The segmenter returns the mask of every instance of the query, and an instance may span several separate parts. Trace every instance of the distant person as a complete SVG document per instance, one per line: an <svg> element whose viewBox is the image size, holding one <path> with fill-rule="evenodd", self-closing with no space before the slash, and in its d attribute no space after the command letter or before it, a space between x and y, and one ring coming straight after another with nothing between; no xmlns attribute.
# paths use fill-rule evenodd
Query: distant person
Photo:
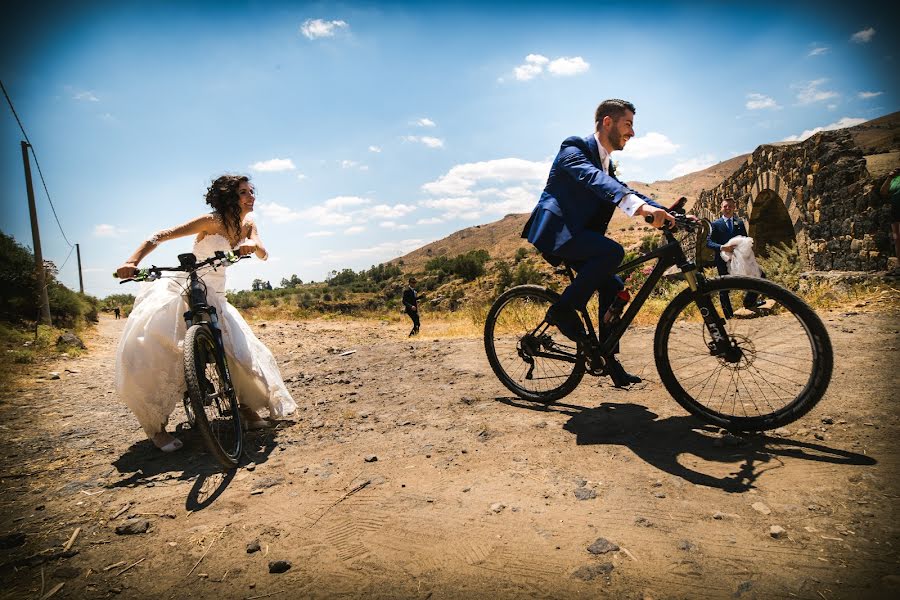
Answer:
<svg viewBox="0 0 900 600"><path fill-rule="evenodd" d="M545 319L569 339L591 344L576 310L584 310L594 291L599 291L599 327L616 294L625 288L622 279L614 274L624 256L623 247L605 235L616 207L629 216L652 216L654 227L661 228L665 223L674 224L674 217L657 203L631 189L615 178L615 169L610 156L613 151L621 150L634 135L633 124L636 110L632 103L617 99L602 101L595 111L595 131L586 137L570 137L563 141L551 167L545 188L521 234L552 262L565 260L578 274L564 291L559 301L550 307ZM637 376L627 373L614 354L607 359L606 371L616 387L624 387L642 380Z"/></svg>
<svg viewBox="0 0 900 600"><path fill-rule="evenodd" d="M115 307L113 311L115 316L115 319L120 319L121 314L121 310L119 306Z"/></svg>
<svg viewBox="0 0 900 600"><path fill-rule="evenodd" d="M728 267L720 252L732 253L734 249L727 243L737 236L749 237L745 226L741 219L735 215L735 203L733 198L727 197L722 200L720 207L722 216L712 222L710 232L706 243L707 247L713 250L715 254L715 265L719 275L728 275ZM719 296L724 316L729 319L733 317L733 310L728 293L722 291ZM758 307L763 304L755 293L748 293L744 299L744 307L749 309ZM764 271L761 276L765 277Z"/></svg>
<svg viewBox="0 0 900 600"><path fill-rule="evenodd" d="M169 416L186 391L181 344L187 331L183 314L187 308L183 295L182 282L175 278L162 278L141 287L117 347L115 375L117 391L121 399L134 413L149 439L164 452L172 452L182 447L182 442L165 431ZM216 307L229 366L240 403L242 421L249 430L271 425L256 412L267 407L271 418L280 418L293 412L297 405L286 388L273 355L254 334L240 314L227 300L225 294L225 268L203 272L202 279L207 289L207 301ZM142 243L134 253L116 272L121 279L133 277L140 261L162 242L191 235L195 236L192 253L201 261L219 252L235 250L240 255L254 254L263 261L269 256L260 239L252 211L255 201L255 191L246 176L224 175L211 182L205 198L212 211L173 228L159 231Z"/></svg>
<svg viewBox="0 0 900 600"><path fill-rule="evenodd" d="M900 258L900 168L895 168L889 174L884 181L880 189L881 196L890 199L891 221L891 227L895 248L895 257Z"/></svg>
<svg viewBox="0 0 900 600"><path fill-rule="evenodd" d="M420 319L418 311L418 296L414 287L417 282L414 277L410 277L408 281L408 287L403 291L402 300L405 311L412 321L413 325L408 337L416 336L419 332L420 326Z"/></svg>

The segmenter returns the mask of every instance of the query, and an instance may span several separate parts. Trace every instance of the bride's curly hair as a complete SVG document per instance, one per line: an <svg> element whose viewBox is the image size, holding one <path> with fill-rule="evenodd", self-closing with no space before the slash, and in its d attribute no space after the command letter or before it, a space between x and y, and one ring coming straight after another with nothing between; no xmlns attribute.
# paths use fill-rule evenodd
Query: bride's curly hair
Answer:
<svg viewBox="0 0 900 600"><path fill-rule="evenodd" d="M214 180L207 190L205 197L206 201L222 219L227 232L236 236L240 231L240 207L238 189L242 182L249 182L249 177L242 175L222 175Z"/></svg>

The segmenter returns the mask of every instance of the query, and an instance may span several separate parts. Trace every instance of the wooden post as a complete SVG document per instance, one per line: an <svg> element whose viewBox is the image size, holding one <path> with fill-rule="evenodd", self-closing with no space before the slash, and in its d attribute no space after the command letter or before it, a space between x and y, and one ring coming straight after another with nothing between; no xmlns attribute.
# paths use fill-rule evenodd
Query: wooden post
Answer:
<svg viewBox="0 0 900 600"><path fill-rule="evenodd" d="M30 164L28 153L29 143L22 141L21 146L25 175L26 186L33 240L35 260L35 271L40 297L40 320L43 324L50 325L51 321L44 266L41 248L38 223L32 182Z"/></svg>

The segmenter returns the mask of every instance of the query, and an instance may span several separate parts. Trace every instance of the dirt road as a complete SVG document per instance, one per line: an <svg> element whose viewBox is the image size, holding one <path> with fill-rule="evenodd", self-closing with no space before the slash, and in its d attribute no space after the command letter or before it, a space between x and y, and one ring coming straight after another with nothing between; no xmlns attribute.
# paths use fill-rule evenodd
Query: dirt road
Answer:
<svg viewBox="0 0 900 600"><path fill-rule="evenodd" d="M549 408L513 399L490 373L479 338L429 338L427 322L419 339L407 340L405 323L333 321L255 323L254 328L274 352L301 410L274 430L247 434L250 463L228 475L218 474L198 435L182 430L185 449L169 456L156 451L112 391L114 349L123 321L102 320L86 356L45 364L0 396L0 503L0 598L40 598L60 586L53 598L314 598L351 597L454 598L507 597L796 598L822 599L896 596L900 588L898 497L898 384L900 313L864 307L854 312L825 314L838 360L829 394L809 416L774 435L727 439L686 415L662 389L650 358L652 329L634 330L623 343L623 362L648 380L627 392L592 378L562 402ZM150 521L148 532L119 536L114 529L132 516ZM269 561L290 560L290 570L270 574ZM58 381L43 377L52 370L62 374ZM185 420L179 408L172 422ZM260 551L247 550L258 539Z"/></svg>

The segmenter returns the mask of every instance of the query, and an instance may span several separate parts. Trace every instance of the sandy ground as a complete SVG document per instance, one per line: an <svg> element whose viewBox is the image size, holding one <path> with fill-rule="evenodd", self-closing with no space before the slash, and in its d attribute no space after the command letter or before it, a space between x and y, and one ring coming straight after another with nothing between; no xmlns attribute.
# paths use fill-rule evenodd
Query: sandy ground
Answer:
<svg viewBox="0 0 900 600"><path fill-rule="evenodd" d="M575 393L550 408L512 398L492 375L479 338L430 338L427 320L419 338L406 339L407 325L372 321L265 322L253 326L275 354L301 410L277 429L247 434L248 460L235 473L219 474L196 432L180 431L186 448L169 456L155 450L113 392L113 351L124 321L102 320L85 356L38 365L0 396L0 598L59 598L328 598L332 597L473 598L849 598L898 597L898 384L900 313L866 307L824 315L837 355L833 382L823 402L804 419L775 434L729 440L685 414L660 385L651 358L652 329L636 329L623 342L623 362L648 381L626 392L589 376ZM114 529L133 516L150 521L148 532L119 536ZM586 549L601 537L619 548L596 555ZM270 574L269 561L290 560L290 570ZM183 424L184 414L178 407L171 422ZM772 525L785 529L780 538L770 535ZM248 553L248 545L258 540L260 551ZM357 351L342 357L335 349Z"/></svg>

